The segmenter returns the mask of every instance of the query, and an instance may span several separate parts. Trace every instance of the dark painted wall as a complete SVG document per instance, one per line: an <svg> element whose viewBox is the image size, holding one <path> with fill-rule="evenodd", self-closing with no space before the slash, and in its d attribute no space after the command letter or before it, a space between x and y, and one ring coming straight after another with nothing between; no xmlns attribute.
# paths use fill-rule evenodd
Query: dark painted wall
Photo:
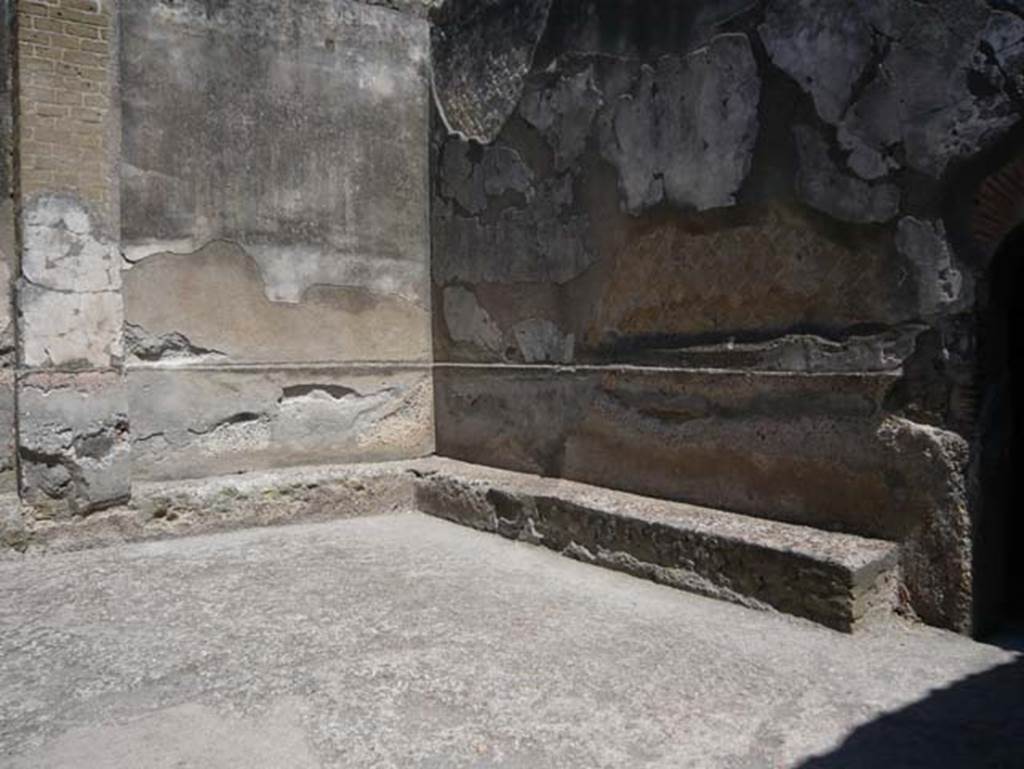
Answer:
<svg viewBox="0 0 1024 769"><path fill-rule="evenodd" d="M979 153L1000 146L1020 122L1024 56L1024 17L980 2L747 2L640 3L623 0L536 0L527 5L539 31L530 39L498 4L450 3L435 32L435 82L440 106L433 125L433 275L438 445L440 453L903 542L909 608L932 622L966 630L971 624L971 520L967 476L974 419L975 285L990 256L967 233L963 179L976 176ZM501 39L500 62L487 55L490 40Z"/></svg>

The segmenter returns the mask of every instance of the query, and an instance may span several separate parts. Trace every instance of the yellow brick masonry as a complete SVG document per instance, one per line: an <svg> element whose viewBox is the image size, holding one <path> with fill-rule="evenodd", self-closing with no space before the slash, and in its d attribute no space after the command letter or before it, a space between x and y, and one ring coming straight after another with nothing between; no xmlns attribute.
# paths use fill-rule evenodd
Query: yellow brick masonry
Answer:
<svg viewBox="0 0 1024 769"><path fill-rule="evenodd" d="M112 96L113 0L18 0L17 5L17 49L20 183L23 199L40 192L70 192L92 205L101 216L110 216L113 192L109 178L112 135L107 122Z"/></svg>

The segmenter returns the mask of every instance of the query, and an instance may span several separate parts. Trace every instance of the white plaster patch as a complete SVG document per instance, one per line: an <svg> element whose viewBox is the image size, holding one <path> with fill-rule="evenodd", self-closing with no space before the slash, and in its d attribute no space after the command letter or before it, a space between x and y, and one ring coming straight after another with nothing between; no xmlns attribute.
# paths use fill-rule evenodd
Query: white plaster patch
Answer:
<svg viewBox="0 0 1024 769"><path fill-rule="evenodd" d="M941 221L924 221L909 216L899 221L896 238L897 248L917 269L918 307L922 317L934 316L961 305L966 298L965 276L958 268L947 238L945 228Z"/></svg>
<svg viewBox="0 0 1024 769"><path fill-rule="evenodd" d="M564 335L557 326L549 320L533 318L521 322L512 329L514 337L525 362L530 363L567 363L572 361L575 341L573 334Z"/></svg>
<svg viewBox="0 0 1024 769"><path fill-rule="evenodd" d="M20 339L23 364L30 367L76 365L86 364L98 367L112 366L123 357L123 301L120 291L105 291L81 293L50 290L23 282L19 289L19 303L22 320Z"/></svg>
<svg viewBox="0 0 1024 769"><path fill-rule="evenodd" d="M485 309L480 306L473 292L458 286L445 288L443 299L443 311L449 334L453 341L471 344L496 353L502 349L503 335L500 329Z"/></svg>
<svg viewBox="0 0 1024 769"><path fill-rule="evenodd" d="M23 212L23 248L21 268L25 278L37 286L62 291L119 291L121 284L121 261L115 244L99 233L90 213L79 203L68 196L43 196L32 201Z"/></svg>

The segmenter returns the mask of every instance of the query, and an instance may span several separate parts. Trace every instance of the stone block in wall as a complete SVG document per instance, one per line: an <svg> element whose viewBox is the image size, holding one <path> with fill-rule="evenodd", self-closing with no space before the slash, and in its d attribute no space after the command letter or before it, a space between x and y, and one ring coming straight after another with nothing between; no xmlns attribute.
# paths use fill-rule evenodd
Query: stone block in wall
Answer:
<svg viewBox="0 0 1024 769"><path fill-rule="evenodd" d="M439 366L435 377L438 454L517 471L549 475L766 518L903 542L903 563L911 608L929 622L965 630L970 624L970 530L964 486L967 443L957 435L892 416L884 410L885 399L898 374L805 374L586 367L578 368Z"/></svg>
<svg viewBox="0 0 1024 769"><path fill-rule="evenodd" d="M74 373L36 372L19 375L17 407L21 488L23 499L33 508L35 516L61 518L84 514L125 501L130 495L130 452L126 389L123 375L115 371L91 371Z"/></svg>
<svg viewBox="0 0 1024 769"><path fill-rule="evenodd" d="M131 368L128 373L133 431L133 467L137 480L158 480L195 477L288 466L399 459L431 454L434 444L432 376L428 367L335 367L298 365L291 367L237 367Z"/></svg>
<svg viewBox="0 0 1024 769"><path fill-rule="evenodd" d="M18 307L21 318L20 347L21 364L27 367L107 368L119 365L123 356L122 344L123 302L121 294L121 260L116 241L106 234L96 214L76 196L69 194L41 194L24 201L21 214L22 224L21 276L18 293Z"/></svg>

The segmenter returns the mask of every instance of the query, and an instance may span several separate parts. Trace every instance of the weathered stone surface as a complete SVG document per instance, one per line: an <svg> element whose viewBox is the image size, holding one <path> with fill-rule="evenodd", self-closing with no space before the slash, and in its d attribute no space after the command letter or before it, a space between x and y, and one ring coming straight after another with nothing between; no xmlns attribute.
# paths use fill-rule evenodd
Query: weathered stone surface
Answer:
<svg viewBox="0 0 1024 769"><path fill-rule="evenodd" d="M896 487L890 504L905 507L916 519L901 539L901 567L910 605L916 614L927 623L945 627L964 633L972 632L974 617L972 607L972 524L966 488L970 447L965 438L953 432L903 419L889 418L879 428L877 434L882 446L885 460L900 468L903 476Z"/></svg>
<svg viewBox="0 0 1024 769"><path fill-rule="evenodd" d="M8 198L0 201L0 367L12 366L16 359L15 322L13 314L14 303L13 296L13 278L17 271L17 244L15 232L15 218L13 200ZM0 138L0 150L4 146ZM4 117L0 113L0 122Z"/></svg>
<svg viewBox="0 0 1024 769"><path fill-rule="evenodd" d="M118 365L123 356L122 326L124 318L121 291L121 262L116 243L103 231L103 226L81 202L69 195L40 195L28 201L22 209L22 238L21 277L18 295L18 305L21 318L21 363L31 367L87 367L104 368Z"/></svg>
<svg viewBox="0 0 1024 769"><path fill-rule="evenodd" d="M472 292L459 286L450 286L444 290L443 301L443 314L448 333L455 343L467 343L489 352L496 353L502 349L503 334L485 310L481 308Z"/></svg>
<svg viewBox="0 0 1024 769"><path fill-rule="evenodd" d="M758 130L757 112L760 95L760 81L748 38L740 33L716 36L708 46L683 57L664 56L655 66L644 66L635 89L620 97L614 104L607 137L602 141L602 153L618 170L623 203L630 212L638 212L664 200L675 205L705 210L734 204L736 194L747 175Z"/></svg>
<svg viewBox="0 0 1024 769"><path fill-rule="evenodd" d="M613 233L602 245L610 257L571 295L581 326L577 334L578 350L607 351L619 359L631 351L663 345L667 339L726 341L731 337L780 335L791 329L843 329L870 323L901 324L917 317L916 286L905 278L907 267L893 256L890 240L868 232L841 237L813 216L789 206L776 204L749 209L712 227L696 218L661 220Z"/></svg>
<svg viewBox="0 0 1024 769"><path fill-rule="evenodd" d="M519 112L526 121L542 133L554 152L554 163L556 170L562 171L570 167L581 155L591 134L592 124L604 100L595 82L593 68L589 66L584 70L558 78L552 88L545 82L528 82L519 105Z"/></svg>
<svg viewBox="0 0 1024 769"><path fill-rule="evenodd" d="M503 208L490 218L463 216L444 198L434 207L435 235L432 269L436 281L442 284L458 281L470 282L548 282L563 283L583 273L596 259L590 243L589 221L574 205L571 181L568 177L555 177L533 188L534 193L523 205ZM453 137L448 143L461 141Z"/></svg>
<svg viewBox="0 0 1024 769"><path fill-rule="evenodd" d="M447 129L461 137L487 143L493 141L509 116L513 113L521 95L524 79L533 61L534 51L544 30L552 0L447 0L432 26L433 79L436 102Z"/></svg>
<svg viewBox="0 0 1024 769"><path fill-rule="evenodd" d="M428 360L430 356L429 314L425 306L394 295L378 294L359 288L319 285L308 288L299 304L270 301L265 295L262 277L256 262L240 247L218 241L190 255L165 254L150 257L125 272L124 285L128 358L149 362L296 362Z"/></svg>
<svg viewBox="0 0 1024 769"><path fill-rule="evenodd" d="M886 332L868 335L853 335L836 341L813 335L794 334L759 342L745 342L727 341L723 343L660 348L654 347L629 352L629 362L672 367L743 369L747 370L814 373L897 371L915 352L915 344L925 325L908 325Z"/></svg>
<svg viewBox="0 0 1024 769"><path fill-rule="evenodd" d="M522 321L512 328L512 334L522 360L527 363L571 363L574 358L574 335L562 333L554 323L545 319L532 318Z"/></svg>
<svg viewBox="0 0 1024 769"><path fill-rule="evenodd" d="M867 180L877 180L900 168L900 162L894 154L901 141L903 129L900 120L900 106L897 96L885 79L879 78L870 83L863 91L857 102L851 105L844 120L838 125L837 139L840 146L848 152L847 165L861 178Z"/></svg>
<svg viewBox="0 0 1024 769"><path fill-rule="evenodd" d="M487 206L483 172L479 165L470 159L471 144L464 141L450 141L445 144L440 157L439 181L441 194L457 203L467 214L474 215L481 213Z"/></svg>
<svg viewBox="0 0 1024 769"><path fill-rule="evenodd" d="M882 403L898 375L808 375L595 368L441 367L436 373L438 450L443 455L523 472L545 474L794 523L911 543L904 551L913 581L911 609L932 623L961 630L968 629L970 559L962 558L968 537L951 550L950 541L964 535L960 509L937 490L962 487L964 469L951 462L936 467L932 447L913 452L892 436L919 435L916 425L887 416ZM940 592L923 586L942 582ZM939 432L946 443L956 437Z"/></svg>
<svg viewBox="0 0 1024 769"><path fill-rule="evenodd" d="M811 206L840 220L851 222L887 222L899 213L901 193L895 185L882 183L874 184L852 177L834 163L830 157L828 144L816 129L803 125L793 127L799 160L799 172L797 180L797 190L801 198Z"/></svg>
<svg viewBox="0 0 1024 769"><path fill-rule="evenodd" d="M701 365L705 361L783 370L882 370L895 368L912 352L914 332L897 330L922 318L917 298L933 284L931 274L894 249L889 233L847 231L839 233L802 207L775 205L742 210L711 227L696 214L686 218L608 219L596 209L591 219L601 224L590 234L603 257L577 278L560 285L511 280L471 282L475 303L487 318L489 347L468 343L475 332L470 325L460 326L458 341L441 327L434 345L441 360L518 362L526 360L512 336L520 324L553 326L564 339L573 338L573 359L580 362L667 362L671 365ZM503 253L496 242L489 266L472 251L436 255L438 262L478 264L489 272L462 272L472 277L497 279ZM437 263L435 281L458 291L470 290ZM881 324L888 328L873 335L849 330Z"/></svg>
<svg viewBox="0 0 1024 769"><path fill-rule="evenodd" d="M900 219L897 230L896 241L897 248L917 270L918 301L921 318L934 318L946 313L967 307L972 297L964 285L964 276L957 264L947 237L945 227L941 221L924 221L911 217Z"/></svg>
<svg viewBox="0 0 1024 769"><path fill-rule="evenodd" d="M664 55L676 55L706 46L715 35L735 26L736 20L757 12L761 0L714 0L710 2L652 3L647 0L601 0L597 2L579 2L575 0L557 0L550 11L547 34L550 50L544 52L549 56L568 53L582 55L597 61L602 60L621 62L644 60L652 61ZM548 60L537 62L548 66Z"/></svg>
<svg viewBox="0 0 1024 769"><path fill-rule="evenodd" d="M135 769L172 766L211 769L318 769L326 767L616 767L732 769L739 767L879 767L947 767L1015 766L1021 753L1015 736L1023 716L1024 662L1016 652L925 628L895 623L850 637L775 613L750 611L589 566L423 515L372 517L21 559L0 566L0 660L0 751L7 769Z"/></svg>
<svg viewBox="0 0 1024 769"><path fill-rule="evenodd" d="M314 287L335 286L428 306L427 161L425 142L429 97L427 77L428 29L424 19L350 2L223 2L214 7L196 0L170 6L159 0L128 3L123 13L122 97L124 111L123 228L126 255L131 262L161 252L193 253L215 239L241 245L259 267L268 300L297 303Z"/></svg>
<svg viewBox="0 0 1024 769"><path fill-rule="evenodd" d="M812 96L818 113L825 121L835 124L843 115L853 95L855 85L862 75L872 55L875 41L873 31L856 4L841 0L773 0L768 2L764 23L757 29L774 64L789 74Z"/></svg>
<svg viewBox="0 0 1024 769"><path fill-rule="evenodd" d="M870 611L891 611L895 603L897 549L895 544L760 520L715 510L645 498L592 486L481 467L447 460L434 460L416 486L417 507L424 512L507 537L545 546L570 557L634 574L676 587L757 608L771 608L799 616L845 631L852 631Z"/></svg>
<svg viewBox="0 0 1024 769"><path fill-rule="evenodd" d="M400 12L413 14L421 17L425 17L430 13L443 5L447 0L353 0L370 5L379 6Z"/></svg>
<svg viewBox="0 0 1024 769"><path fill-rule="evenodd" d="M533 175L518 153L511 148L499 146L484 147L481 167L485 190L488 196L497 197L509 192L519 193L529 199L533 194Z"/></svg>
<svg viewBox="0 0 1024 769"><path fill-rule="evenodd" d="M130 464L129 421L124 380L120 373L95 371L72 374L40 372L21 375L18 384L18 433L22 496L33 508L32 514L39 518L64 518L86 514L125 501L130 495Z"/></svg>
<svg viewBox="0 0 1024 769"><path fill-rule="evenodd" d="M137 368L129 371L133 428L133 467L137 479L152 480L198 477L231 472L308 464L388 460L429 454L433 449L432 386L429 370L418 368L343 368L298 366L287 368L192 368L171 369Z"/></svg>
<svg viewBox="0 0 1024 769"><path fill-rule="evenodd" d="M117 291L121 286L121 261L116 242L104 235L95 219L85 207L72 196L48 195L35 198L24 209L22 215L23 254L21 261L22 277L32 285L53 291L74 292Z"/></svg>
<svg viewBox="0 0 1024 769"><path fill-rule="evenodd" d="M1020 78L1024 70L1024 20L1014 14L994 9L980 0L944 0L922 6L912 0L871 0L862 3L824 2L787 2L772 0L759 32L774 62L812 96L822 120L839 127L839 141L849 153L849 166L864 179L879 179L902 164L939 179L950 163L980 151L1021 119Z"/></svg>
<svg viewBox="0 0 1024 769"><path fill-rule="evenodd" d="M437 453L443 456L516 471L545 475L559 475L567 427L578 423L593 396L593 380L585 375L554 376L551 368L542 366L504 367L452 367L440 365L435 369L435 414L437 429Z"/></svg>
<svg viewBox="0 0 1024 769"><path fill-rule="evenodd" d="M30 508L18 507L16 498L7 506L0 497L0 560L5 546L29 554L54 553L115 545L119 543L192 536L247 527L272 526L406 512L414 509L414 485L422 460L291 468L188 480L135 483L130 501L78 519L36 521Z"/></svg>
<svg viewBox="0 0 1024 769"><path fill-rule="evenodd" d="M15 432L16 420L15 397L15 376L13 368L0 368L0 495L15 491L17 485L16 470L16 437Z"/></svg>
<svg viewBox="0 0 1024 769"><path fill-rule="evenodd" d="M1021 105L1009 82L994 82L979 88L976 72L985 78L991 42L985 38L993 15L990 8L979 0L945 1L928 8L927 22L919 17L916 4L907 2L911 8L899 22L899 38L882 64L899 101L903 120L903 138L908 166L939 178L951 161L964 158L984 148L1021 119ZM1024 26L1020 19L1001 13L995 15L1004 18L1016 27L1016 50L1003 49L1002 53L1014 61L1015 77L1021 72L1020 38L1024 36Z"/></svg>
<svg viewBox="0 0 1024 769"><path fill-rule="evenodd" d="M5 197L0 203L0 494L11 492L16 488L15 407L14 365L17 357L16 350L15 320L13 316L13 274L16 270L16 257L15 218L12 199ZM9 105L0 104L0 152L10 146L9 137L5 132L9 129ZM8 95L2 64L0 65L0 103ZM0 162L0 190L6 190L8 182L5 164ZM0 55L5 51L5 33L0 31Z"/></svg>
<svg viewBox="0 0 1024 769"><path fill-rule="evenodd" d="M54 291L23 283L18 290L22 342L20 350L23 364L34 367L88 368L117 365L123 357L123 301L120 292L70 292Z"/></svg>
<svg viewBox="0 0 1024 769"><path fill-rule="evenodd" d="M491 146L480 148L462 140L453 140L446 143L441 154L440 191L442 195L456 202L466 214L477 215L486 210L489 204L488 197L498 197L509 191L520 193L527 201L533 197L532 173L515 150L502 146Z"/></svg>

